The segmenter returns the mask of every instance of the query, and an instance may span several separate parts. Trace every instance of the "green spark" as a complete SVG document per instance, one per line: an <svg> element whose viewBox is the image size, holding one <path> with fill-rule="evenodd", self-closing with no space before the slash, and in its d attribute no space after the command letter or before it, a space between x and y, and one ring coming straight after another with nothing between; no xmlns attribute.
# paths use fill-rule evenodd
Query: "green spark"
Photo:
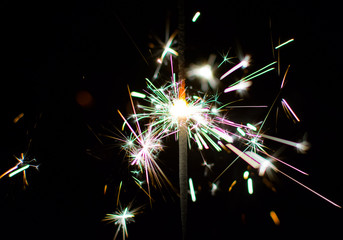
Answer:
<svg viewBox="0 0 343 240"><path fill-rule="evenodd" d="M30 165L26 165L16 170L9 174L9 177L12 177L17 174L25 170L30 167Z"/></svg>
<svg viewBox="0 0 343 240"><path fill-rule="evenodd" d="M275 47L275 49L278 49L283 46L289 43L294 41L294 38L291 39Z"/></svg>
<svg viewBox="0 0 343 240"><path fill-rule="evenodd" d="M145 94L138 92L132 91L131 94L132 97L141 98L143 99L147 96Z"/></svg>

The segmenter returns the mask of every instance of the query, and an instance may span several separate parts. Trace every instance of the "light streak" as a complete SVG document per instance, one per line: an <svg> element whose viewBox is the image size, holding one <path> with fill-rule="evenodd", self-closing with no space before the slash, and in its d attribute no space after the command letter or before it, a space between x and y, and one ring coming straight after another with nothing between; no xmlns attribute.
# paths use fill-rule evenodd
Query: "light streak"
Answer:
<svg viewBox="0 0 343 240"><path fill-rule="evenodd" d="M285 84L285 80L290 67L290 66L289 64L283 78L280 89L282 89L283 88Z"/></svg>
<svg viewBox="0 0 343 240"><path fill-rule="evenodd" d="M252 84L252 82L250 81L246 81L248 82L241 82L238 84L234 86L226 88L224 91L224 93L227 93L233 91L239 90L243 90L251 86Z"/></svg>
<svg viewBox="0 0 343 240"><path fill-rule="evenodd" d="M132 98L133 97L144 99L146 96L145 94L133 91L131 93Z"/></svg>
<svg viewBox="0 0 343 240"><path fill-rule="evenodd" d="M257 77L270 71L274 69L275 68L270 68L266 70L265 69L272 66L273 65L277 63L277 61L273 61L275 62L270 63L256 71L243 78L232 85L235 85L243 81L247 81Z"/></svg>
<svg viewBox="0 0 343 240"><path fill-rule="evenodd" d="M282 98L282 103L292 115L299 123L300 121L300 120L293 110L292 109L284 98Z"/></svg>
<svg viewBox="0 0 343 240"><path fill-rule="evenodd" d="M333 205L339 208L341 208L341 206L339 205L327 198L310 188L304 184L295 179L283 172L278 169L276 169L276 171L282 174L296 183L313 193L319 197L323 199Z"/></svg>
<svg viewBox="0 0 343 240"><path fill-rule="evenodd" d="M249 176L249 171L245 171L243 174L243 179L247 180Z"/></svg>
<svg viewBox="0 0 343 240"><path fill-rule="evenodd" d="M251 166L256 169L259 168L260 164L255 160L243 152L242 151L231 144L226 144L226 146L241 158L245 161Z"/></svg>
<svg viewBox="0 0 343 240"><path fill-rule="evenodd" d="M254 152L250 151L247 151L246 154L255 160L260 164L259 171L259 175L262 176L263 176L268 166L269 167L273 167L273 165L269 161L258 154Z"/></svg>
<svg viewBox="0 0 343 240"><path fill-rule="evenodd" d="M21 113L13 119L13 123L17 124L16 123L24 116L24 113Z"/></svg>
<svg viewBox="0 0 343 240"><path fill-rule="evenodd" d="M192 178L189 178L189 187L192 201L195 202L196 202L196 197L194 187Z"/></svg>
<svg viewBox="0 0 343 240"><path fill-rule="evenodd" d="M237 181L235 179L230 186L228 191L231 192L233 187L236 185Z"/></svg>
<svg viewBox="0 0 343 240"><path fill-rule="evenodd" d="M119 185L117 197L116 206L118 206L120 197L121 190L123 181L121 181Z"/></svg>
<svg viewBox="0 0 343 240"><path fill-rule="evenodd" d="M247 127L252 130L255 131L258 129L253 125L249 123L247 123Z"/></svg>
<svg viewBox="0 0 343 240"><path fill-rule="evenodd" d="M253 183L251 178L248 178L247 181L248 192L250 195L253 194Z"/></svg>
<svg viewBox="0 0 343 240"><path fill-rule="evenodd" d="M283 43L282 43L275 47L275 49L278 49L286 45L286 44L290 44L289 43L294 41L294 38L293 38L289 40Z"/></svg>
<svg viewBox="0 0 343 240"><path fill-rule="evenodd" d="M268 156L274 160L275 160L295 170L302 174L306 175L310 175L309 174L289 164L275 157L268 154L267 154Z"/></svg>
<svg viewBox="0 0 343 240"><path fill-rule="evenodd" d="M38 169L38 165L34 165L30 163L35 162L36 162L36 159L28 160L27 161L26 157L24 153L21 153L20 157L13 156L15 157L15 158L18 162L11 168L5 172L1 175L0 174L0 179L7 175L10 177L12 177L22 172L23 174L23 178L24 186L28 186L28 182L26 176L26 171L29 167L33 167L37 169Z"/></svg>
<svg viewBox="0 0 343 240"><path fill-rule="evenodd" d="M265 134L261 134L261 136L267 139L269 139L280 143L294 147L301 151L307 151L310 147L310 146L306 141L300 142L295 142L288 140L282 139L277 137L271 136Z"/></svg>
<svg viewBox="0 0 343 240"><path fill-rule="evenodd" d="M108 187L106 183L104 186L104 196L107 192L107 187Z"/></svg>
<svg viewBox="0 0 343 240"><path fill-rule="evenodd" d="M198 12L200 11L196 12L192 19L192 22L196 22L199 16L200 16L200 12Z"/></svg>
<svg viewBox="0 0 343 240"><path fill-rule="evenodd" d="M248 56L246 56L241 62L233 67L220 77L220 80L224 79L226 77L232 73L240 68L244 68L248 66L250 57Z"/></svg>
<svg viewBox="0 0 343 240"><path fill-rule="evenodd" d="M243 130L242 128L238 127L237 126L237 131L244 137L246 134Z"/></svg>
<svg viewBox="0 0 343 240"><path fill-rule="evenodd" d="M280 225L280 221L277 215L274 211L270 211L270 216L272 219L275 225L279 226Z"/></svg>
<svg viewBox="0 0 343 240"><path fill-rule="evenodd" d="M24 166L12 172L7 176L12 177L19 173L24 171L25 170L31 166L29 165L24 165Z"/></svg>

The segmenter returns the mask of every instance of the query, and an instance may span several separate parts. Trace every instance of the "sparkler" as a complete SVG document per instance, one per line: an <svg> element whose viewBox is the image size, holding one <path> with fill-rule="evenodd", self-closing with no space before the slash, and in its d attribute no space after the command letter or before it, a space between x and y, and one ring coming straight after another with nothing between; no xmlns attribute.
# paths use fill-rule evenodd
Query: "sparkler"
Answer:
<svg viewBox="0 0 343 240"><path fill-rule="evenodd" d="M218 96L198 96L200 95L187 96L183 99L179 97L182 90L180 82L176 82L172 77L172 83L163 87L158 88L146 78L148 90L144 92L145 97L140 99L147 102L151 105L137 105L144 112L132 114L131 118L135 118L137 123L145 119L149 122L148 126L150 134L158 139L169 135L176 134L176 138L181 139L187 139L188 145L192 149L191 141L194 141L200 150L212 148L218 151L229 149L255 169L258 169L261 176L263 175L267 168L277 169L269 162L255 152L261 152L275 159L267 153L262 143L264 138L270 140L294 147L300 151L306 152L309 148L309 144L305 141L301 142L295 142L272 136L263 133L259 133L266 119L262 123L258 132L254 133L258 128L254 125L249 123L245 125L230 121L220 115L223 106L219 106ZM276 63L274 62L260 69L237 82L243 83L246 80L261 74L269 67ZM237 137L248 145L247 149L242 151L233 144ZM279 161L302 173L302 171L277 159ZM185 135L181 136L181 129L186 129L183 131ZM162 147L156 144L151 150L156 147ZM142 164L147 168L150 164ZM231 127L231 132L226 128ZM251 148L251 152L246 150ZM228 142L225 144L221 141ZM222 125L227 127L224 129ZM234 133L234 129L238 134ZM139 96L133 95L139 98ZM138 160L133 162L139 162Z"/></svg>
<svg viewBox="0 0 343 240"><path fill-rule="evenodd" d="M187 154L187 133L186 118L181 116L178 120L179 127L179 176L180 198L181 220L182 233L183 235L183 240L186 240L187 234L187 202L188 196L187 181L188 175ZM185 57L184 53L185 49L185 11L184 0L178 0L178 25L179 35L178 39L179 43L178 48L180 54L178 60L178 69L179 67L178 77L180 88L178 94L179 100L185 101L186 97L186 91L185 82L186 78L185 65Z"/></svg>
<svg viewBox="0 0 343 240"><path fill-rule="evenodd" d="M237 159L242 159L263 177L269 168L283 175L335 206L340 206L281 171L272 162L277 161L306 175L306 173L280 160L268 153L262 142L266 139L290 146L304 152L309 149L309 145L306 141L296 142L268 135L261 131L279 95L275 99L263 121L255 125L250 123L244 124L231 121L221 114L226 105L221 105L218 101L219 94L210 95L197 93L193 94L186 93L184 65L184 25L181 12L179 23L179 46L178 51L170 50L172 39L176 36L172 36L160 58L162 62L166 55L170 52L171 82L159 87L155 86L150 80L146 79L148 89L143 92L131 92L129 96L137 98L146 103L136 105L140 112L136 112L131 99L134 114L127 119L119 112L126 126L130 129L131 134L124 145L128 155L131 159L131 164L139 167L140 171L145 173L150 195L149 178L155 179L158 185L162 185L159 175L163 179L167 179L156 162L158 153L163 150L162 139L173 134L179 143L179 176L182 230L184 239L186 235L187 195L187 187L189 183L192 200L196 200L192 178L187 179L187 150L192 148L192 142L201 150L210 148L220 151L233 152L237 157L224 171L228 169ZM226 88L223 93L245 90L252 85L251 80L274 70L273 66L278 61L274 61L240 79ZM190 76L200 77L209 79L214 78L213 73L207 64L201 67L192 69ZM249 64L250 56L246 56L243 60L230 69L220 77L220 81L241 68L246 68ZM248 193L253 195L253 180L246 171L243 178L247 180ZM301 121L284 98L282 104L297 122ZM173 55L178 57L178 81L173 69ZM247 146L243 151L237 146L236 141L242 142ZM213 192L217 189L216 181L224 172L212 182ZM277 49L293 41L294 38L274 48ZM135 129L129 123L130 118L137 124ZM272 219L277 225L277 216L271 212ZM281 90L285 83L285 79L289 66L281 83ZM146 130L142 130L140 124L144 120ZM237 182L236 180L230 185L229 192ZM221 65L230 59L226 55Z"/></svg>

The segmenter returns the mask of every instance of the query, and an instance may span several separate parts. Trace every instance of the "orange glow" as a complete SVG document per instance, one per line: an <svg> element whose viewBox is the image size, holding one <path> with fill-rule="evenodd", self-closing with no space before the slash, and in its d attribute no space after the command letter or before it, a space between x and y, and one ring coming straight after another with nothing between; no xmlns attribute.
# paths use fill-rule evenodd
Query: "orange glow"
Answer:
<svg viewBox="0 0 343 240"><path fill-rule="evenodd" d="M234 180L229 188L228 192L229 190L229 193L236 184L238 182L235 180Z"/></svg>
<svg viewBox="0 0 343 240"><path fill-rule="evenodd" d="M24 113L20 113L18 116L13 119L13 123L17 123L24 115Z"/></svg>
<svg viewBox="0 0 343 240"><path fill-rule="evenodd" d="M274 211L270 211L270 216L275 224L275 225L279 226L280 225L280 221L277 215Z"/></svg>
<svg viewBox="0 0 343 240"><path fill-rule="evenodd" d="M81 106L87 108L92 106L94 101L93 98L93 97L89 92L85 90L82 90L77 93L75 98L76 98L77 103Z"/></svg>
<svg viewBox="0 0 343 240"><path fill-rule="evenodd" d="M180 82L179 97L179 99L185 100L185 79L181 79Z"/></svg>

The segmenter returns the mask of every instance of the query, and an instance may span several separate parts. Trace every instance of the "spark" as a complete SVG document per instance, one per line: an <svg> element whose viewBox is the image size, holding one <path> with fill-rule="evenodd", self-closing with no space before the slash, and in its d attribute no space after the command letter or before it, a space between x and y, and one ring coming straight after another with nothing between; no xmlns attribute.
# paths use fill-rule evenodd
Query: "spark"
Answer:
<svg viewBox="0 0 343 240"><path fill-rule="evenodd" d="M144 99L146 96L145 94L133 91L131 93L132 98L133 97L140 98Z"/></svg>
<svg viewBox="0 0 343 240"><path fill-rule="evenodd" d="M248 192L250 195L253 194L253 183L251 178L248 178L247 181Z"/></svg>
<svg viewBox="0 0 343 240"><path fill-rule="evenodd" d="M249 171L246 171L243 173L243 177L246 181L248 179L249 175Z"/></svg>
<svg viewBox="0 0 343 240"><path fill-rule="evenodd" d="M267 168L271 166L271 163L268 161L266 160L262 162L259 169L259 176L263 176L264 175Z"/></svg>
<svg viewBox="0 0 343 240"><path fill-rule="evenodd" d="M15 175L25 170L31 166L29 165L24 165L24 166L12 172L7 176L12 177Z"/></svg>
<svg viewBox="0 0 343 240"><path fill-rule="evenodd" d="M122 233L122 238L124 239L129 236L128 235L127 224L133 222L134 222L134 218L140 208L132 209L131 211L131 205L128 206L124 208L120 206L118 210L117 210L112 214L106 214L105 219L104 217L103 221L107 221L111 223L113 223L118 226L115 234L114 239L116 239L121 229Z"/></svg>
<svg viewBox="0 0 343 240"><path fill-rule="evenodd" d="M218 190L218 187L219 181L215 183L212 183L211 194L213 197L215 195Z"/></svg>
<svg viewBox="0 0 343 240"><path fill-rule="evenodd" d="M263 176L267 168L267 167L271 167L272 165L269 161L258 154L254 152L250 151L247 151L246 154L255 160L260 164L259 169L259 175L262 176Z"/></svg>
<svg viewBox="0 0 343 240"><path fill-rule="evenodd" d="M280 225L280 221L277 215L274 211L270 211L270 216L272 219L275 225L279 226Z"/></svg>
<svg viewBox="0 0 343 240"><path fill-rule="evenodd" d="M246 68L248 66L250 58L249 56L246 56L241 62L233 67L220 77L220 80L224 79L226 77L232 73L240 68Z"/></svg>
<svg viewBox="0 0 343 240"><path fill-rule="evenodd" d="M177 31L175 31L168 40L164 47L164 49L161 56L158 60L160 64L162 63L165 57L168 53L172 54L176 56L178 56L178 52L177 52L173 49L171 47L172 44L175 37L176 37L177 33Z"/></svg>
<svg viewBox="0 0 343 240"><path fill-rule="evenodd" d="M107 187L108 187L106 183L104 186L104 196L107 192Z"/></svg>
<svg viewBox="0 0 343 240"><path fill-rule="evenodd" d="M192 201L194 202L196 201L196 197L194 187L192 178L189 178L189 187Z"/></svg>
<svg viewBox="0 0 343 240"><path fill-rule="evenodd" d="M278 49L286 45L286 44L290 44L289 43L294 41L294 38L291 39L283 43L278 45L278 46L275 47L275 49Z"/></svg>
<svg viewBox="0 0 343 240"><path fill-rule="evenodd" d="M228 191L231 192L232 188L236 185L237 181L235 179L230 186Z"/></svg>
<svg viewBox="0 0 343 240"><path fill-rule="evenodd" d="M230 50L224 55L222 55L223 59L221 63L219 64L217 68L219 68L223 63L227 62L233 64L233 62L229 61L235 57L228 57L229 52Z"/></svg>
<svg viewBox="0 0 343 240"><path fill-rule="evenodd" d="M275 172L278 172L308 190L326 201L337 207L341 208L342 207L329 199L320 194L309 187L290 176L277 168L273 165L270 162L259 155L253 152L246 152L245 154L255 161L259 163L260 171L260 176L264 174L265 169L268 167L272 168ZM251 181L251 190L252 188L252 179ZM249 188L249 182L248 184L248 190ZM248 180L249 181L250 177ZM262 174L261 172L262 170Z"/></svg>
<svg viewBox="0 0 343 240"><path fill-rule="evenodd" d="M282 98L282 102L281 100L283 107L284 105L287 109L289 113L290 112L295 119L299 122L300 122L300 120L293 110L292 109L284 98Z"/></svg>
<svg viewBox="0 0 343 240"><path fill-rule="evenodd" d="M169 38L167 37L169 34L169 32L166 36L166 44L162 43L163 47L163 51L160 57L160 58L157 59L158 65L153 76L153 79L155 79L157 78L163 62L166 56L170 54L171 57L171 55L178 56L178 52L171 48L172 45L175 38L178 33L178 31L175 31ZM168 28L169 30L169 27Z"/></svg>
<svg viewBox="0 0 343 240"><path fill-rule="evenodd" d="M216 89L218 85L218 79L214 76L214 72L213 68L216 57L214 54L211 54L208 59L207 63L201 65L191 64L188 71L187 70L187 75L190 80L192 80L196 78L201 82L201 87L202 91L207 92L208 88L209 85L212 89Z"/></svg>
<svg viewBox="0 0 343 240"><path fill-rule="evenodd" d="M38 169L38 165L34 165L30 163L35 162L36 162L36 159L27 160L25 154L23 153L21 153L20 157L13 156L15 157L15 158L18 162L11 168L1 175L0 174L0 179L7 175L10 177L12 177L22 172L23 173L23 177L24 185L27 186L28 184L28 182L26 176L26 171L29 167L33 167L37 169Z"/></svg>
<svg viewBox="0 0 343 240"><path fill-rule="evenodd" d="M258 129L253 125L249 123L247 123L247 127L252 130L255 131Z"/></svg>
<svg viewBox="0 0 343 240"><path fill-rule="evenodd" d="M218 124L222 124L225 120L218 116L219 112L217 108L214 112L210 109L217 103L216 96L207 99L206 95L202 97L198 96L187 96L185 99L179 98L180 87L179 83L173 82L169 85L159 88L155 87L147 78L148 89L151 91L146 91L147 96L144 100L151 104L151 106L143 105L139 105L140 109L145 110L141 113L135 114L132 117L140 121L144 119L151 121L148 126L155 129L152 131L158 133L159 137L163 137L175 133L177 134L180 128L179 123L180 123L179 118L185 119L182 122L186 125L188 133L188 139L197 143L199 149L207 149L211 146L218 151L222 150L212 138L224 140L228 142L233 142L229 132L221 128ZM231 124L228 120L225 124ZM235 126L243 126L238 124Z"/></svg>
<svg viewBox="0 0 343 240"><path fill-rule="evenodd" d="M281 90L283 88L285 84L285 80L290 67L290 65L288 65L287 69L284 75L280 88Z"/></svg>
<svg viewBox="0 0 343 240"><path fill-rule="evenodd" d="M250 157L250 156L243 152L239 149L231 144L226 144L227 147L241 158L245 161L251 166L256 169L259 168L260 164L259 162L258 162L254 159Z"/></svg>
<svg viewBox="0 0 343 240"><path fill-rule="evenodd" d="M285 176L296 183L313 193L319 197L323 199L333 205L339 208L340 208L342 207L329 199L320 194L304 184L295 179L283 172L277 169L277 173L278 172Z"/></svg>
<svg viewBox="0 0 343 240"><path fill-rule="evenodd" d="M298 150L302 152L306 152L310 147L309 143L305 141L301 142L295 142L272 136L267 135L265 134L261 134L262 137L287 145L297 148Z"/></svg>
<svg viewBox="0 0 343 240"><path fill-rule="evenodd" d="M210 164L205 161L205 159L203 159L202 167L203 165L205 168L204 172L204 176L207 176L209 171L212 171L212 167L214 166L214 163L210 163Z"/></svg>
<svg viewBox="0 0 343 240"><path fill-rule="evenodd" d="M192 22L196 22L199 16L200 16L200 12L198 12L200 11L196 12L192 19Z"/></svg>
<svg viewBox="0 0 343 240"><path fill-rule="evenodd" d="M125 126L128 126L132 135L126 139L122 140L125 143L123 148L126 152L127 156L132 160L130 162L132 166L137 166L141 172L145 173L146 180L148 187L149 197L150 195L150 179L160 187L162 187L162 179L169 183L169 181L159 166L156 161L159 153L163 148L161 141L162 136L157 131L156 133L150 125L146 130L142 132L130 94L130 98L134 114L136 125L137 131L128 123L127 119L123 116L119 110L117 111L124 121Z"/></svg>
<svg viewBox="0 0 343 240"><path fill-rule="evenodd" d="M234 84L233 85L237 84L243 81L246 81L251 80L268 72L272 70L274 70L274 68L268 68L277 63L277 61L275 61L271 63L250 74L238 81Z"/></svg>
<svg viewBox="0 0 343 240"><path fill-rule="evenodd" d="M193 67L188 73L189 78L190 77L194 76L206 79L207 80L212 79L214 77L213 74L211 67L209 64L204 64L206 65L197 66Z"/></svg>
<svg viewBox="0 0 343 240"><path fill-rule="evenodd" d="M239 91L244 90L251 86L252 84L252 82L250 81L246 81L248 82L241 82L238 84L234 86L226 88L224 91L224 93L227 93L233 91L237 91L237 90Z"/></svg>
<svg viewBox="0 0 343 240"><path fill-rule="evenodd" d="M13 124L14 122L16 124L23 116L24 118L24 113L20 113L20 114L16 116L13 120Z"/></svg>
<svg viewBox="0 0 343 240"><path fill-rule="evenodd" d="M120 197L121 190L123 181L121 181L119 185L117 197L116 206L118 206Z"/></svg>
<svg viewBox="0 0 343 240"><path fill-rule="evenodd" d="M238 127L237 126L237 131L244 137L246 134L243 130L242 128Z"/></svg>

